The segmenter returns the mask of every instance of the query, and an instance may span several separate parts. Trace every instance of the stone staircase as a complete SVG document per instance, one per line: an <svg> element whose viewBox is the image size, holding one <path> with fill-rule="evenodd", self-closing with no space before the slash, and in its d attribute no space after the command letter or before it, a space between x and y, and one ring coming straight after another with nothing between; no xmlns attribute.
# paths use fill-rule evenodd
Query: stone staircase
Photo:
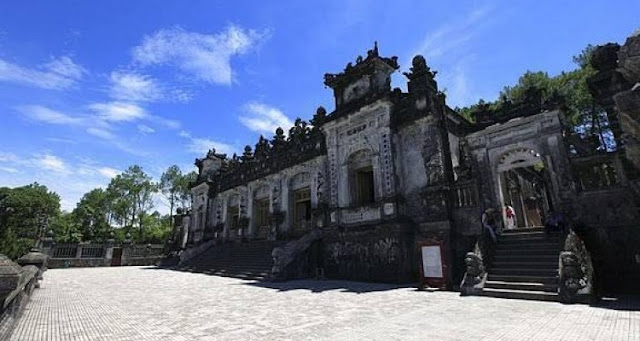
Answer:
<svg viewBox="0 0 640 341"><path fill-rule="evenodd" d="M176 270L200 273L219 276L256 280L261 280L266 279L270 272L272 265L271 251L277 246L282 245L282 242L264 241L251 241L244 243L231 243L214 246L199 255L180 265L175 268Z"/></svg>
<svg viewBox="0 0 640 341"><path fill-rule="evenodd" d="M493 297L551 301L558 301L558 259L561 248L559 236L546 236L544 228L523 228L505 231L499 236L493 263L488 272L488 278L484 286L483 295Z"/></svg>

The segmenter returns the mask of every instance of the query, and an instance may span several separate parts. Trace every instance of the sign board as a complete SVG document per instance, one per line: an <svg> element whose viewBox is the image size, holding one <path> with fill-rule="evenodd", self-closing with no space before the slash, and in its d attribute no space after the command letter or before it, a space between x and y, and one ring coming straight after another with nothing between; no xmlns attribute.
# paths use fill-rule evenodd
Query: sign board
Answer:
<svg viewBox="0 0 640 341"><path fill-rule="evenodd" d="M448 281L448 266L445 258L444 243L440 240L428 240L430 241L418 242L416 250L419 257L420 273L421 277L419 283L419 288L423 289L424 287L446 289Z"/></svg>
<svg viewBox="0 0 640 341"><path fill-rule="evenodd" d="M441 254L441 250L440 245L432 245L428 246L421 246L422 270L423 276L427 278L443 278L443 272Z"/></svg>

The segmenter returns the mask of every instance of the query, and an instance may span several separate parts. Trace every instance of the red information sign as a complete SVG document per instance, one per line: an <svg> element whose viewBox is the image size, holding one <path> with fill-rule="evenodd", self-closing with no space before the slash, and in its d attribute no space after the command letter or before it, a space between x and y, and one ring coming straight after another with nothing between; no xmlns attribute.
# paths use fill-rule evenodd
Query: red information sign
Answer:
<svg viewBox="0 0 640 341"><path fill-rule="evenodd" d="M420 272L421 276L419 285L421 289L427 287L435 288L446 289L447 268L444 255L444 244L440 241L427 241L418 244Z"/></svg>

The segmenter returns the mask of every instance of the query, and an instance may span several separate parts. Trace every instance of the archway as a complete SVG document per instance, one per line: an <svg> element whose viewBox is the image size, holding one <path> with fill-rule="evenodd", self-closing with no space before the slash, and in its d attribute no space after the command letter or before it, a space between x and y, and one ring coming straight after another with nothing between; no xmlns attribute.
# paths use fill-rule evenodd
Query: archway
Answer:
<svg viewBox="0 0 640 341"><path fill-rule="evenodd" d="M498 171L504 226L509 229L539 227L544 226L549 211L553 209L549 187L550 182L547 167L541 155L536 150L525 148L518 148L501 155L498 166Z"/></svg>

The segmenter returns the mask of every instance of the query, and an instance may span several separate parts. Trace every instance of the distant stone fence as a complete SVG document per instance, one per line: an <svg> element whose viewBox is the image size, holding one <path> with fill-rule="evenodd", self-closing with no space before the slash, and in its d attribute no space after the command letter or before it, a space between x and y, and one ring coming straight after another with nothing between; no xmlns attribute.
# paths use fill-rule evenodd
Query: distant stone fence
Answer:
<svg viewBox="0 0 640 341"><path fill-rule="evenodd" d="M50 256L49 263L49 268L88 267L115 266L144 265L156 265L163 257L164 244L151 244L139 245L127 243L121 244L117 244L108 242L103 244L87 243L65 244L54 244L49 247L45 247L43 252Z"/></svg>

